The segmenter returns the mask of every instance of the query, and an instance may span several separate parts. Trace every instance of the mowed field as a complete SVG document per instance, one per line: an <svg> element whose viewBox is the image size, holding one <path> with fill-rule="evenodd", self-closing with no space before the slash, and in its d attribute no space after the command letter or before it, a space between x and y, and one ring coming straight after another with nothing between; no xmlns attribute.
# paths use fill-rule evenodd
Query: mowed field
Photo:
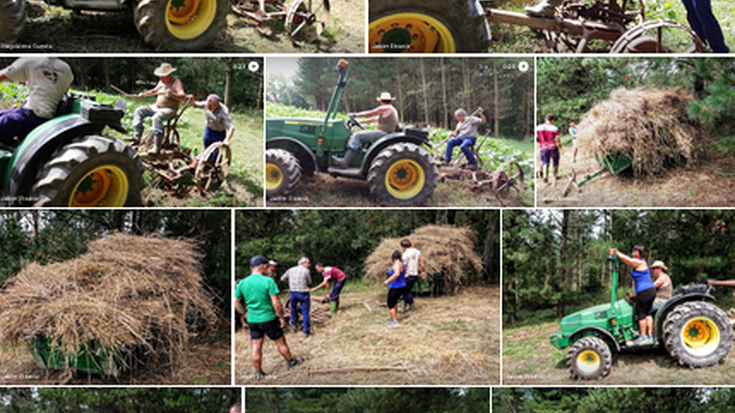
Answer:
<svg viewBox="0 0 735 413"><path fill-rule="evenodd" d="M377 286L361 291L351 291L347 283L340 299L340 312L335 316L330 318L327 304L312 303L312 314L316 311L327 314L323 323L312 323L313 336L304 338L301 332L293 332L287 328L286 337L293 356L305 359L305 363L290 372L273 343L266 338L264 345L263 369L268 375L265 380L256 383L250 356L250 338L247 329L236 333L236 383L242 385L390 385L488 385L499 384L499 289L495 287L467 287L454 296L420 297L416 300L418 311L409 315L399 314L399 327L387 326L388 310L385 304L386 292ZM399 367L401 370L348 370L355 367ZM322 372L330 369L343 369L346 371Z"/></svg>

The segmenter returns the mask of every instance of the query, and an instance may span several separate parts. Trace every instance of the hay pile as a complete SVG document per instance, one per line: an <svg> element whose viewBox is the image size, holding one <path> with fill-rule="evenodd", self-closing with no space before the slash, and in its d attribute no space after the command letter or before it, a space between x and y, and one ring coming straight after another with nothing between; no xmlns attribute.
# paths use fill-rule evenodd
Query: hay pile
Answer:
<svg viewBox="0 0 735 413"><path fill-rule="evenodd" d="M29 264L0 291L0 342L13 345L42 336L52 338L54 347L68 354L75 354L93 343L107 347L118 360L123 360L132 349L154 359L164 356L169 361L173 361L186 350L192 324L196 322L214 322L213 297L202 284L201 269L202 254L191 241L153 236L138 236L114 234L89 244L87 253L68 261L41 266L35 263Z"/></svg>
<svg viewBox="0 0 735 413"><path fill-rule="evenodd" d="M453 294L463 282L467 271L474 269L478 271L482 269L482 260L474 250L475 235L473 230L467 227L457 227L446 225L428 225L419 228L405 238L410 238L413 247L420 250L426 265L427 277L431 277L435 282L443 284L439 289ZM392 264L391 256L394 250L402 251L399 243L402 238L385 238L365 260L366 279L382 280L386 278Z"/></svg>
<svg viewBox="0 0 735 413"><path fill-rule="evenodd" d="M636 175L651 175L662 171L666 165L679 165L693 162L697 156L697 149L703 149L706 145L708 137L699 123L690 119L687 114L687 107L694 99L692 95L678 88L661 90L643 89L628 90L620 88L611 93L610 98L594 106L584 117L578 126L581 145L583 149L601 159L610 154L621 152L633 161L633 170Z"/></svg>

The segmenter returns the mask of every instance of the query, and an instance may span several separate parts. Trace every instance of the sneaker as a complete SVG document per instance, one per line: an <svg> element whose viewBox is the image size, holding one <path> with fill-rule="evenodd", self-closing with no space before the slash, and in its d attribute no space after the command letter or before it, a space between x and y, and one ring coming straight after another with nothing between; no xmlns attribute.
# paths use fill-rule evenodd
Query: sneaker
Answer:
<svg viewBox="0 0 735 413"><path fill-rule="evenodd" d="M644 344L647 340L647 338L643 336L639 336L639 337L635 339L632 343L635 346L639 346Z"/></svg>
<svg viewBox="0 0 735 413"><path fill-rule="evenodd" d="M397 327L399 324L399 322L395 321L394 322L391 318L388 323L388 326L393 327Z"/></svg>
<svg viewBox="0 0 735 413"><path fill-rule="evenodd" d="M259 371L255 373L255 380L257 381L261 381L265 379L266 377L266 373L262 371Z"/></svg>
<svg viewBox="0 0 735 413"><path fill-rule="evenodd" d="M466 169L471 171L475 171L478 170L478 166L479 165L470 163L471 164L468 164Z"/></svg>
<svg viewBox="0 0 735 413"><path fill-rule="evenodd" d="M287 369L290 370L291 370L302 364L303 364L304 360L303 358L300 359L292 358L292 360L288 361L287 364Z"/></svg>
<svg viewBox="0 0 735 413"><path fill-rule="evenodd" d="M307 338L311 336L313 334L310 331L308 332L304 332L303 334L304 338Z"/></svg>
<svg viewBox="0 0 735 413"><path fill-rule="evenodd" d="M576 163L576 158L573 158L572 163Z"/></svg>

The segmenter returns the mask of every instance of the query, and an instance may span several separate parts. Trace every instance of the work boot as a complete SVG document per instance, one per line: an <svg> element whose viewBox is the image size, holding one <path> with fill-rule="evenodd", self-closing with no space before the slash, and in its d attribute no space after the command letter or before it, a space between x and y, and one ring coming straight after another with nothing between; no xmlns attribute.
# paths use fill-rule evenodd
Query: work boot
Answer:
<svg viewBox="0 0 735 413"><path fill-rule="evenodd" d="M528 16L533 17L546 18L553 19L555 14L555 9L561 4L563 0L542 0L534 6L525 8L525 12Z"/></svg>
<svg viewBox="0 0 735 413"><path fill-rule="evenodd" d="M397 311L399 314L403 314L406 310L406 308L407 304L403 301L399 303L398 302L398 307Z"/></svg>
<svg viewBox="0 0 735 413"><path fill-rule="evenodd" d="M265 379L267 375L266 374L266 373L261 370L259 371L257 371L255 375L255 380L257 381L261 381Z"/></svg>
<svg viewBox="0 0 735 413"><path fill-rule="evenodd" d="M467 169L471 171L475 171L478 170L478 165L476 164L470 163L467 165Z"/></svg>
<svg viewBox="0 0 735 413"><path fill-rule="evenodd" d="M153 155L157 155L160 153L163 139L163 134L155 134L154 137L154 144L149 151L147 151L145 155L149 156Z"/></svg>
<svg viewBox="0 0 735 413"><path fill-rule="evenodd" d="M304 360L303 358L301 359L292 358L292 359L287 362L287 370L291 370L300 365L303 364Z"/></svg>
<svg viewBox="0 0 735 413"><path fill-rule="evenodd" d="M335 301L331 301L330 303L329 301L330 307L330 314L336 314L338 306L337 302Z"/></svg>
<svg viewBox="0 0 735 413"><path fill-rule="evenodd" d="M332 156L332 159L336 162L337 162L341 169L342 168L347 168L352 161L353 161L357 154L357 151L354 150L350 148L349 147L343 158L339 158L335 156Z"/></svg>

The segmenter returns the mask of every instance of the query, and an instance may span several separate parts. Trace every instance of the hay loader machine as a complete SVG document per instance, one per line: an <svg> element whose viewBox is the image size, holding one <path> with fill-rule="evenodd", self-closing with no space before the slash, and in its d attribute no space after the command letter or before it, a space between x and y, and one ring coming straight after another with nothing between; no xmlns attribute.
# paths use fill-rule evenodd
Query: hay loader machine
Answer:
<svg viewBox="0 0 735 413"><path fill-rule="evenodd" d="M121 120L125 113L125 103L121 99L114 106L97 103L93 95L69 94L62 101L54 118L40 125L22 140L16 139L12 144L0 146L0 181L2 185L0 203L9 206L117 207L141 205L142 175L142 166L135 151L119 139L103 134L106 127L125 133Z"/></svg>
<svg viewBox="0 0 735 413"><path fill-rule="evenodd" d="M364 129L354 117L348 120L334 119L349 80L349 63L341 59L335 68L339 75L326 115L324 119L273 118L266 120L266 193L268 200L279 202L288 201L290 194L295 190L303 175L311 176L317 173L325 173L334 176L368 181L371 199L381 204L406 205L420 205L431 197L437 184L438 169L426 148L431 148L428 130L415 126L408 126L386 135L370 145L362 148L348 168L339 168L332 156L343 156L347 149L347 143L355 129Z"/></svg>
<svg viewBox="0 0 735 413"><path fill-rule="evenodd" d="M634 305L627 299L618 300L619 262L615 249L609 249L608 260L612 262L611 302L583 310L565 317L561 322L561 331L550 337L551 344L558 349L568 349L567 365L573 378L584 380L595 380L604 378L610 371L613 359L611 350L622 351L664 347L679 364L690 368L713 366L725 360L733 345L733 329L725 312L710 302L715 300L708 285L692 284L678 287L674 295L653 313L653 343L635 346L632 341L638 336L639 327L634 315Z"/></svg>

